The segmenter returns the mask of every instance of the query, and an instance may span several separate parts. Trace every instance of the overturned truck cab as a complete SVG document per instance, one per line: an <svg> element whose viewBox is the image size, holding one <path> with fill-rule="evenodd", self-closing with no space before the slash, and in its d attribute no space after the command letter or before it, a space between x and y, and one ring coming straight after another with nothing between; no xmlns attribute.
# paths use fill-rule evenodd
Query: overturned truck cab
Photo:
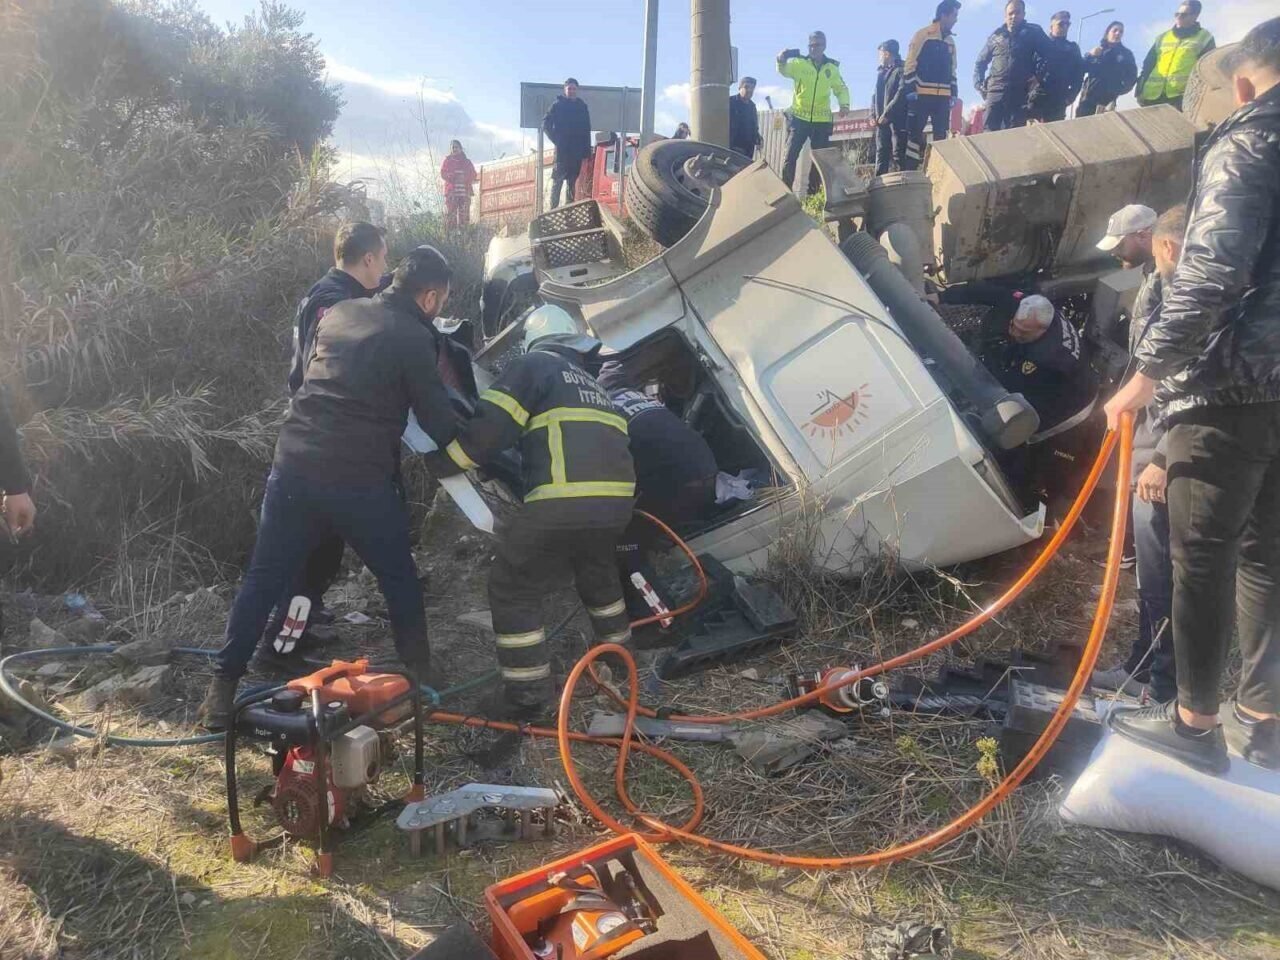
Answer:
<svg viewBox="0 0 1280 960"><path fill-rule="evenodd" d="M594 285L576 286L543 272L540 297L569 311L641 380L677 386L684 419L708 440L723 472L752 467L769 472L773 485L760 496L710 517L687 538L691 547L742 573L762 570L779 541L794 537L825 570L854 575L886 550L908 567L946 565L1000 552L1041 536L1044 510L1025 511L994 461L994 450L1016 447L1036 430L1035 415L1020 397L1007 394L961 350L956 363L941 361L946 349L921 349L912 339L939 333L911 327L927 319L896 320L884 303L902 290L873 288L874 268L863 276L764 163L755 163L723 184L691 231L644 266ZM489 351L519 335L512 327ZM907 303L927 307L907 286Z"/></svg>

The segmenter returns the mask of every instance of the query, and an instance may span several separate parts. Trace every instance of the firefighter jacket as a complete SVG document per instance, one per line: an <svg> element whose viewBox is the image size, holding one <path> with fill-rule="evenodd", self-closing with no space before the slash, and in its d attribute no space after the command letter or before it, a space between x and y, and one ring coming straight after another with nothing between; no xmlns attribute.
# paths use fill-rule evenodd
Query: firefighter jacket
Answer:
<svg viewBox="0 0 1280 960"><path fill-rule="evenodd" d="M973 82L988 104L1009 102L1023 106L1027 104L1036 67L1046 48L1048 38L1040 26L1025 21L1011 33L1003 24L989 36L976 62Z"/></svg>
<svg viewBox="0 0 1280 960"><path fill-rule="evenodd" d="M1091 369L1081 336L1073 325L1058 311L1052 323L1041 337L1029 343L1007 342L998 378L1009 391L1022 394L1040 416L1040 431L1049 430L1087 407L1097 394L1097 380Z"/></svg>
<svg viewBox="0 0 1280 960"><path fill-rule="evenodd" d="M288 380L289 392L294 395L302 385L313 333L318 322L328 309L345 300L371 297L373 292L363 287L353 276L334 266L312 286L298 306L295 317L294 342L294 357Z"/></svg>
<svg viewBox="0 0 1280 960"><path fill-rule="evenodd" d="M575 362L578 354L557 345L534 344L533 349L509 364L492 387L481 394L474 417L460 428L457 438L445 448L445 458L431 460L432 470L443 475L469 470L501 451L518 444L522 461L523 503L565 506L582 526L623 526L631 513L636 484L626 419L617 412L603 388Z"/></svg>
<svg viewBox="0 0 1280 960"><path fill-rule="evenodd" d="M779 60L777 68L780 75L792 80L794 84L793 101L790 109L793 119L813 123L831 123L833 119L830 103L831 93L835 94L841 110L847 110L850 104L849 91L840 74L838 61L825 57L820 64L805 56Z"/></svg>
<svg viewBox="0 0 1280 960"><path fill-rule="evenodd" d="M1280 231L1280 87L1274 87L1221 122L1212 133L1201 157L1189 209L1185 244L1173 278L1164 288L1160 316L1150 324L1135 353L1140 373L1160 382L1155 396L1172 417L1196 407L1229 406L1280 401Z"/></svg>
<svg viewBox="0 0 1280 960"><path fill-rule="evenodd" d="M1145 58L1143 68L1137 82L1136 96L1139 103L1144 106L1181 101L1193 68L1200 58L1215 48L1215 40L1210 32L1197 25L1186 29L1172 28L1159 36Z"/></svg>
<svg viewBox="0 0 1280 960"><path fill-rule="evenodd" d="M919 96L952 97L958 96L956 73L956 52L954 39L949 33L944 35L940 25L936 21L917 31L910 42L904 68L904 80L907 93Z"/></svg>

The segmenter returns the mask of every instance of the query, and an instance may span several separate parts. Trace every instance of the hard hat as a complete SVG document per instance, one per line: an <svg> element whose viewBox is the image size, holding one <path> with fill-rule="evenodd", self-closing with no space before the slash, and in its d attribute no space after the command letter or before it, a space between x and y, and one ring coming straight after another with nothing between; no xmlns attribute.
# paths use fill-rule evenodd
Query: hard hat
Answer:
<svg viewBox="0 0 1280 960"><path fill-rule="evenodd" d="M586 356L599 350L601 346L599 341L582 332L581 327L566 310L556 305L546 304L537 308L526 318L523 333L523 346L526 353L540 340L549 337L556 337L556 342Z"/></svg>

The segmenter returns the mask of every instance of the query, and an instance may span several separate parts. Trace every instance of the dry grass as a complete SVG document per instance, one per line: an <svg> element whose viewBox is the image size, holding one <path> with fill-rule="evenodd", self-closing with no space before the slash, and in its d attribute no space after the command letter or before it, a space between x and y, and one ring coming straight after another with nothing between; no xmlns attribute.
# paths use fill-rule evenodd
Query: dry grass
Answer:
<svg viewBox="0 0 1280 960"><path fill-rule="evenodd" d="M0 956L402 957L457 917L482 920L481 891L489 882L594 841L599 833L572 804L572 821L555 841L497 846L416 862L385 819L340 842L337 879L322 885L307 878L307 850L293 844L244 867L229 863L224 845L220 761L217 749L123 751L83 743L67 757L37 750L8 760L0 796L0 894L13 906L0 921ZM1053 781L1026 786L978 827L926 858L871 871L828 873L779 870L670 845L664 854L770 957L801 959L856 955L872 923L920 915L952 926L963 958L1053 960L1090 957L1261 959L1274 956L1280 940L1280 896L1233 876L1174 843L1066 826L1054 813L1061 787ZM985 722L897 715L853 726L850 736L777 778L755 774L726 745L676 744L675 751L695 770L707 792L705 834L786 853L854 853L902 842L955 816L990 786L978 767ZM663 699L680 709L717 712L768 704L781 694L770 679L798 669L893 656L958 622L993 593L1027 558L1010 556L959 570L956 577L902 577L884 562L860 582L826 583L805 601L809 630L752 665L765 681L748 681L737 664L664 685ZM450 676L469 676L493 663L487 638L453 621L459 613L483 607L484 547L447 508L432 514L424 555L433 639ZM974 650L1037 649L1052 639L1076 636L1086 623L1088 587L1099 579L1095 543L1082 542L1069 547L1031 594L973 643ZM431 726L428 789L445 789L475 779L561 786L564 778L552 742L532 740L494 768L475 763L483 737ZM657 762L641 757L630 772L634 797L650 813L680 823L690 810L683 783ZM115 718L120 730L185 730L204 676L203 665L185 667L181 696L155 711ZM585 746L576 751L589 788L612 807L612 752ZM345 628L335 655L389 650L383 625ZM356 577L339 590L344 606L381 617L377 593ZM582 649L585 624L574 619L558 641L564 663ZM206 613L185 636L211 645L221 621ZM266 767L245 750L244 792L265 781ZM251 831L269 832L263 811L254 811ZM579 718L606 705L584 696ZM385 789L406 783L403 763ZM570 610L564 594L552 606Z"/></svg>

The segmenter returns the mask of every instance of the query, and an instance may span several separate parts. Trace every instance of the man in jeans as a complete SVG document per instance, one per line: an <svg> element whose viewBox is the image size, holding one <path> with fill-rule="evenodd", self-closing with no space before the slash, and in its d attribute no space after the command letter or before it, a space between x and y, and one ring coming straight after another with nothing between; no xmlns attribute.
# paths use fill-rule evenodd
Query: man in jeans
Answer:
<svg viewBox="0 0 1280 960"><path fill-rule="evenodd" d="M437 366L437 345L432 321L448 299L451 268L435 248L419 246L396 268L390 289L372 299L346 300L327 311L315 329L302 387L295 396L279 436L252 560L232 609L211 685L199 712L208 729L225 729L234 702L236 687L255 650L274 602L302 566L310 549L334 533L350 545L377 578L386 602L397 653L420 682L428 682L429 654L422 592L411 552L407 509L394 482L400 440L411 409L424 429L443 449L456 434L456 423Z"/></svg>
<svg viewBox="0 0 1280 960"><path fill-rule="evenodd" d="M1156 397L1168 414L1168 495L1174 575L1173 614L1178 696L1171 704L1111 714L1115 732L1206 772L1219 775L1229 769L1228 745L1249 763L1280 770L1280 463L1280 17L1253 28L1230 61L1239 109L1215 129L1200 160L1182 257L1164 296L1161 315L1149 328L1137 352L1138 371L1107 405L1108 424L1115 427L1122 412L1140 409ZM1236 698L1219 717L1221 679L1231 640L1234 598L1243 667Z"/></svg>
<svg viewBox="0 0 1280 960"><path fill-rule="evenodd" d="M1126 661L1115 669L1095 671L1091 680L1094 688L1114 690L1136 696L1147 686L1154 702L1165 703L1177 694L1172 629L1172 598L1173 580L1167 500L1167 429L1159 405L1154 403L1136 414L1133 454L1131 519L1136 549L1139 608L1139 631ZM1186 205L1175 206L1156 219L1150 208L1130 204L1114 215L1099 249L1109 250L1127 264L1144 268L1144 282L1136 297L1129 332L1129 353L1135 354L1148 328L1158 318L1164 285L1170 283L1181 252L1186 226ZM1150 227L1129 231L1146 223L1147 213L1155 220Z"/></svg>

